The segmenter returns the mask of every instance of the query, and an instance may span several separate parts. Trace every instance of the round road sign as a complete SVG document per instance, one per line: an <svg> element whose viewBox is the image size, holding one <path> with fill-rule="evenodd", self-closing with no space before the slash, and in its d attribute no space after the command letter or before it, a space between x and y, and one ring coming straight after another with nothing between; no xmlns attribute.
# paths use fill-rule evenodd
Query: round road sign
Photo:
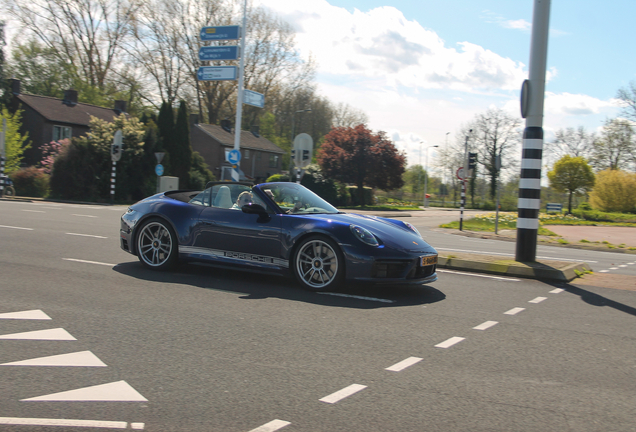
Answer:
<svg viewBox="0 0 636 432"><path fill-rule="evenodd" d="M157 176L162 176L164 172L164 169L163 165L159 164L157 164L155 168L155 172Z"/></svg>

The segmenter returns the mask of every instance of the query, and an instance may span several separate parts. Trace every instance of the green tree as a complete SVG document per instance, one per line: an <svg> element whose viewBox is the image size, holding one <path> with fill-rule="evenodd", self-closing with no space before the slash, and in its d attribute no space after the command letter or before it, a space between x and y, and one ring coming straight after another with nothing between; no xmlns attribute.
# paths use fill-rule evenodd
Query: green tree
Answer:
<svg viewBox="0 0 636 432"><path fill-rule="evenodd" d="M353 128L349 127L332 128L331 132L325 136L325 140L318 152L317 160L324 174L336 180L357 185L360 206L365 205L364 192L364 186L386 190L396 189L402 187L404 183L402 176L405 170L406 158L404 154L399 152L393 142L387 138L385 132L372 133L365 125L361 124Z"/></svg>
<svg viewBox="0 0 636 432"><path fill-rule="evenodd" d="M595 177L590 166L583 157L574 157L565 155L555 163L552 170L548 172L548 176L551 187L557 191L568 193L568 213L572 212L572 199L573 195L582 195L592 190L595 182Z"/></svg>
<svg viewBox="0 0 636 432"><path fill-rule="evenodd" d="M606 212L634 212L636 205L636 174L618 170L605 170L597 173L595 186L593 190L590 194L590 203L593 208Z"/></svg>
<svg viewBox="0 0 636 432"><path fill-rule="evenodd" d="M597 170L611 169L615 170L624 169L633 161L633 156L636 151L636 134L630 121L622 119L611 119L606 122L602 130L598 139L594 141L592 162Z"/></svg>
<svg viewBox="0 0 636 432"><path fill-rule="evenodd" d="M174 115L172 107L169 103L164 101L161 106L157 120L158 133L157 140L157 148L161 151L166 153L162 162L165 167L166 172L170 172L171 162L171 153L173 153L175 148L174 143Z"/></svg>
<svg viewBox="0 0 636 432"><path fill-rule="evenodd" d="M7 107L10 99L10 95L7 78L5 57L4 52L4 46L6 45L5 38L5 34L4 29L6 25L4 21L0 21L0 108Z"/></svg>
<svg viewBox="0 0 636 432"><path fill-rule="evenodd" d="M21 135L19 132L21 125L22 110L19 110L12 114L4 106L0 112L0 130L2 127L2 121L6 120L7 129L5 139L5 156L6 160L5 165L5 174L10 174L19 168L24 156L24 151L30 147L31 143L27 139L27 135Z"/></svg>

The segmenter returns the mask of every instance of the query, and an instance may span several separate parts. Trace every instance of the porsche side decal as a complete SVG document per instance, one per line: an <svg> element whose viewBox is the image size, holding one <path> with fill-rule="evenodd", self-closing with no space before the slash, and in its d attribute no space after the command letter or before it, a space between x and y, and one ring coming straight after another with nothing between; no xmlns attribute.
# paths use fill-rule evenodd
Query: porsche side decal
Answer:
<svg viewBox="0 0 636 432"><path fill-rule="evenodd" d="M247 262L258 262L258 263L274 265L280 267L288 268L289 264L287 260L278 258L247 253L220 250L191 246L179 246L179 253L198 255L203 257L222 258Z"/></svg>

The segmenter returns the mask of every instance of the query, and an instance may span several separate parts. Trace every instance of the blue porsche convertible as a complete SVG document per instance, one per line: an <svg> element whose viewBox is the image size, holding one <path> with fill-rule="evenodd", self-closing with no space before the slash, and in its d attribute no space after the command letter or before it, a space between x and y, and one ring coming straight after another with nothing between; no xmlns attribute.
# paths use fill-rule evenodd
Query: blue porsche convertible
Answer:
<svg viewBox="0 0 636 432"><path fill-rule="evenodd" d="M310 290L334 289L342 280L397 284L424 284L437 280L436 266L438 254L435 249L425 242L416 228L409 223L399 220L341 212L307 188L295 183L265 183L254 186L242 183L212 182L202 191L171 191L154 195L132 205L121 218L120 240L122 249L137 256L144 266L158 270L169 269L181 261L196 261L246 267L256 270L292 273L301 285Z"/></svg>

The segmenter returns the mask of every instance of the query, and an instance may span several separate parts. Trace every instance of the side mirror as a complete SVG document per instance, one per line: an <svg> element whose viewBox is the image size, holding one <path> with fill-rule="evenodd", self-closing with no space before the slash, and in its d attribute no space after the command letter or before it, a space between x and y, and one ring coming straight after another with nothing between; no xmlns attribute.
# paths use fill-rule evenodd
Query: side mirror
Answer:
<svg viewBox="0 0 636 432"><path fill-rule="evenodd" d="M262 217L270 218L269 217L269 215L266 209L261 205L252 203L253 204L247 204L243 206L241 208L244 213L251 214L256 214Z"/></svg>

